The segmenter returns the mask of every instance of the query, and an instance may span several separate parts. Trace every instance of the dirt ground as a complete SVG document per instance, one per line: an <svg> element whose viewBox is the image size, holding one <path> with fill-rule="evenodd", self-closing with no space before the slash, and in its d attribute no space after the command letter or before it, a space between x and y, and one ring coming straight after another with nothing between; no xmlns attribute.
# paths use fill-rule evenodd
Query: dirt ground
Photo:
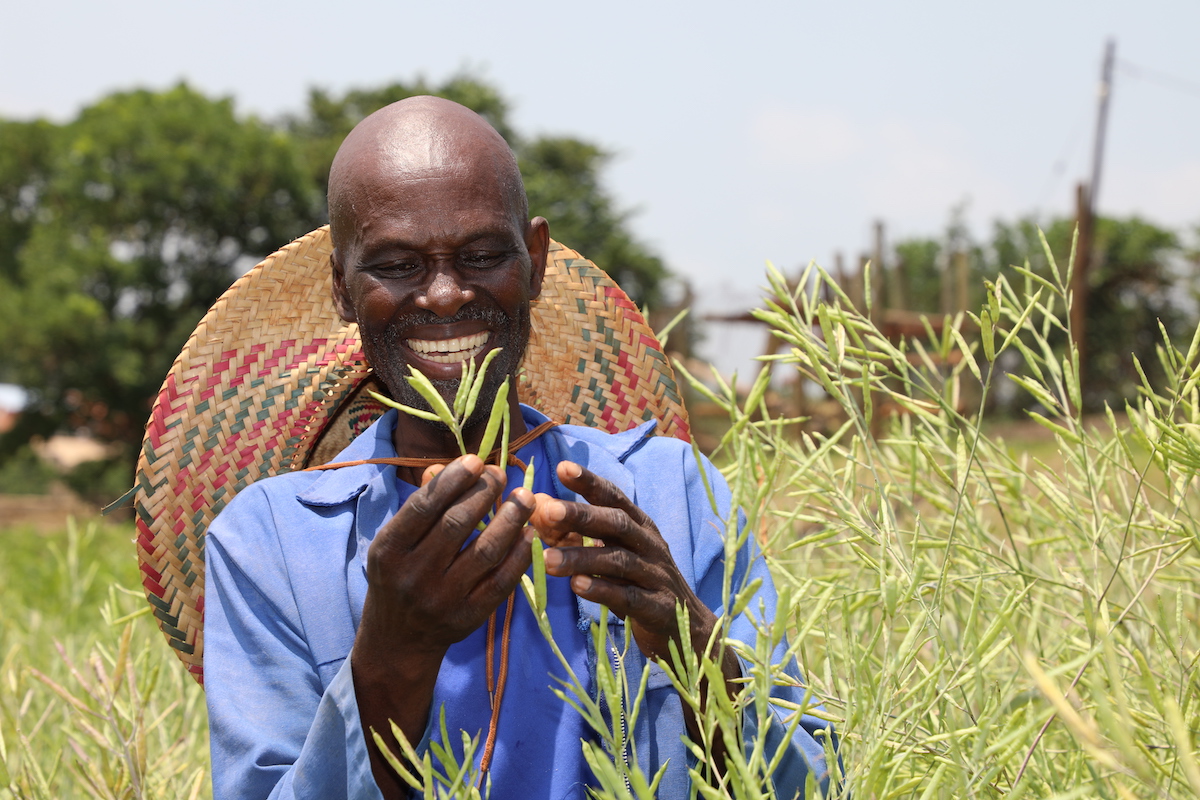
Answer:
<svg viewBox="0 0 1200 800"><path fill-rule="evenodd" d="M78 520L88 520L100 517L100 509L85 502L65 487L55 484L47 495L0 495L0 528L11 527L31 527L44 531L58 530L64 528L68 516L73 516Z"/></svg>

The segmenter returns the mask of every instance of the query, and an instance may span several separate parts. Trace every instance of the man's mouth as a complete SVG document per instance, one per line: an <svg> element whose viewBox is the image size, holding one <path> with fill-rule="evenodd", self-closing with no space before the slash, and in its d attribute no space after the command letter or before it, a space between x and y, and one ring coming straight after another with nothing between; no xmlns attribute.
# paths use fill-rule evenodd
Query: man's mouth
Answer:
<svg viewBox="0 0 1200 800"><path fill-rule="evenodd" d="M448 364L458 364L466 360L475 358L482 353L489 338L489 332L483 331L478 333L455 338L434 340L412 339L405 340L405 345L422 358L433 363Z"/></svg>

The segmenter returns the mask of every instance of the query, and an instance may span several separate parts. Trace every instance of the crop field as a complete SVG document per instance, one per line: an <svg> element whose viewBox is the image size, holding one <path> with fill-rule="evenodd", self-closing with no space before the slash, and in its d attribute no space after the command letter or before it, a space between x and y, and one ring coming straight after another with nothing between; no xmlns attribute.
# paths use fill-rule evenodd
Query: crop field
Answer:
<svg viewBox="0 0 1200 800"><path fill-rule="evenodd" d="M1065 348L1066 269L1046 275L1016 269L988 287L988 302L977 314L956 318L922 344L890 342L837 295L833 283L814 270L800 286L829 285L835 301L818 304L816 290L790 291L775 274L776 298L760 312L790 346L778 359L820 384L845 410L842 427L818 435L764 415L765 376L744 396L722 386L699 389L726 410L730 425L713 459L722 466L746 524L726 531L730 549L752 537L773 565L781 597L776 613L812 690L840 736L842 772L830 792L862 798L1198 797L1200 550L1196 482L1200 461L1200 340L1162 344L1167 383L1144 387L1138 403L1083 421L1076 357ZM185 798L209 795L203 693L176 663L143 607L129 528L89 524L50 533L4 529L0 584L0 798ZM703 763L717 736L736 736L742 714L795 714L754 701L780 673L750 649L734 644L752 666L742 693L704 709L696 754ZM772 798L770 748L731 749L724 772L696 791L705 798ZM980 422L980 408L963 408L959 398L985 396L1001 381L1011 381L1035 402L1036 438ZM598 765L598 797L650 796L653 778L619 762ZM413 778L450 796L477 796L448 753ZM685 699L697 696L705 664L668 665ZM605 686L631 712L637 704L637 687ZM886 400L906 411L883 420L873 417ZM745 587L731 586L731 605Z"/></svg>

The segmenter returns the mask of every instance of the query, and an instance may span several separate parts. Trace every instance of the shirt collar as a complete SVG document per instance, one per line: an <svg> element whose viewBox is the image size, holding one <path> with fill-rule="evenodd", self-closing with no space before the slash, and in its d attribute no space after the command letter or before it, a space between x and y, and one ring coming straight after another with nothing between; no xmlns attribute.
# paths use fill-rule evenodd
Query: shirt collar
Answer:
<svg viewBox="0 0 1200 800"><path fill-rule="evenodd" d="M299 501L310 506L329 507L343 504L359 496L366 489L370 482L384 470L391 468L386 465L367 464L320 472L317 480L296 495ZM333 462L362 460L378 458L393 458L397 456L393 438L399 411L390 409L334 458ZM522 404L520 408L525 423L531 429L550 419L530 406Z"/></svg>
<svg viewBox="0 0 1200 800"><path fill-rule="evenodd" d="M395 469L386 465L369 464L324 471L310 486L297 494L297 500L309 506L328 507L343 504L359 496L373 479L386 469ZM572 441L581 441L592 447L599 447L618 462L622 462L652 436L656 425L654 419L618 434L608 434L599 430L575 426L562 426L555 430L564 437L564 456L587 464L587 458L573 452ZM334 458L334 462L396 457L393 435L399 412L393 409L388 411ZM522 416L528 428L533 428L550 418L528 405L520 404Z"/></svg>
<svg viewBox="0 0 1200 800"><path fill-rule="evenodd" d="M297 494L297 499L306 505L326 507L339 505L355 498L364 491L368 484L386 465L367 464L323 471L311 485ZM334 458L333 462L397 457L393 437L398 411L391 409L383 415Z"/></svg>

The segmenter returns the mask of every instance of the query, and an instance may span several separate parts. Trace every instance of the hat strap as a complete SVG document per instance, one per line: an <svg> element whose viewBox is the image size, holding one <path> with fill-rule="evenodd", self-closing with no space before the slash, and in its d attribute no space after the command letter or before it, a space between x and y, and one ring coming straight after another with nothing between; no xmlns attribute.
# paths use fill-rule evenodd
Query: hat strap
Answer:
<svg viewBox="0 0 1200 800"><path fill-rule="evenodd" d="M372 464L422 468L434 465L443 465L451 463L457 457L387 457L330 463L309 467L302 471L316 471ZM516 452L548 430L557 425L554 421L548 420L518 437L509 444L508 466L515 466L522 470L526 469L526 464L515 456ZM496 448L489 453L484 463L499 462L501 448Z"/></svg>

